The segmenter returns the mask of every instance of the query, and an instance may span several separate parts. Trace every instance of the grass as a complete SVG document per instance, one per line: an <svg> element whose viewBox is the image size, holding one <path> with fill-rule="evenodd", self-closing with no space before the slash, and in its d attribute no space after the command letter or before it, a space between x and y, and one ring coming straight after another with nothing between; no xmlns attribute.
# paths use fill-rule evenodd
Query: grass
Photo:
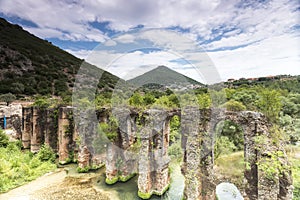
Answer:
<svg viewBox="0 0 300 200"><path fill-rule="evenodd" d="M293 182L294 188L294 195L293 200L297 200L300 199L300 146L295 146L289 145L291 146L287 146L286 149L287 154L292 167Z"/></svg>
<svg viewBox="0 0 300 200"><path fill-rule="evenodd" d="M30 151L22 152L16 144L10 143L6 148L2 147L0 149L0 193L2 193L31 181L44 174L55 169L56 169L56 165L49 161L41 161L37 155L33 155Z"/></svg>
<svg viewBox="0 0 300 200"><path fill-rule="evenodd" d="M217 167L217 173L222 175L224 178L237 185L242 184L242 181L244 169L244 163L243 159L244 159L243 153L244 152L240 151L227 155L222 155L218 158L216 159L215 163ZM296 200L300 199L300 146L289 145L286 148L288 159L292 167L292 171L294 190L294 196L293 200Z"/></svg>
<svg viewBox="0 0 300 200"><path fill-rule="evenodd" d="M228 155L221 155L215 160L215 164L217 169L217 173L221 175L226 179L228 180L228 179L233 183L239 185L241 185L243 180L244 172L244 153L243 151L239 151Z"/></svg>

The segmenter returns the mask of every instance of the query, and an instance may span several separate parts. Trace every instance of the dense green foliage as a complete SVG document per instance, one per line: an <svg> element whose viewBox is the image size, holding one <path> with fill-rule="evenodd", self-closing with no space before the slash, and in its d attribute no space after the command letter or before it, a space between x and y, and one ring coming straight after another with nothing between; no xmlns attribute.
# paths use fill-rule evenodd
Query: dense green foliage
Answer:
<svg viewBox="0 0 300 200"><path fill-rule="evenodd" d="M113 141L115 141L117 139L118 135L118 122L116 118L110 117L110 119L108 123L100 123L100 134L103 134L104 133L108 139L108 140Z"/></svg>
<svg viewBox="0 0 300 200"><path fill-rule="evenodd" d="M82 64L88 67L86 74L92 76L82 77L81 81L88 86L84 90L79 92L75 98L78 105L87 108L97 107L95 108L111 107L114 103L137 109L140 113L149 108L160 108L170 110L192 105L202 109L217 107L237 112L248 110L262 112L273 125L274 144L279 144L279 141L294 145L300 142L300 76L291 76L261 77L255 80L242 79L231 82L225 82L225 88L216 86L210 88L163 66L159 67L128 82L140 86L137 90L131 92L131 87L124 92L119 90L113 97L114 85L121 79L89 64L54 46L47 41L38 38L25 31L19 26L10 24L3 19L0 20L0 100L9 104L16 99L33 95L34 105L41 108L51 108L71 104L71 91L75 83L75 75ZM34 155L28 151L22 152L18 144L10 142L5 133L0 130L0 193L34 179L48 171L55 169L54 161L56 156L49 146L43 146L38 154ZM240 175L244 164L239 159L244 146L243 142L243 131L240 126L230 121L223 121L216 126L215 157L217 165L224 165L240 168L226 172L233 176ZM93 144L99 153L103 153L106 143L118 140L118 121L114 118L110 118L109 123L99 123L99 134ZM180 117L176 116L171 119L170 128L170 145L168 153L171 158L182 158L180 121ZM271 178L283 167L279 161L284 152L278 151L269 154L269 158L259 163L259 168L266 172L267 177ZM300 172L299 153L291 152L290 151L295 190L294 194L296 199L300 198ZM103 75L97 85L97 91L92 90L89 83L95 74ZM131 148L136 151L140 146L140 137ZM200 87L196 89L188 89L188 84L194 84ZM265 144L263 137L257 137L257 143ZM299 152L299 147L291 145L290 149L295 149ZM233 155L233 162L228 162L228 157ZM95 99L88 93L96 93ZM79 169L84 172L90 169ZM149 83L144 88L143 83ZM236 170L236 174L230 174ZM117 180L110 180L111 183Z"/></svg>
<svg viewBox="0 0 300 200"><path fill-rule="evenodd" d="M178 116L174 116L170 121L170 133L169 138L170 142L169 143L170 145L168 150L168 154L171 158L172 159L179 161L179 162L182 161L183 155L183 151L181 145L181 131L180 124L181 122L179 117Z"/></svg>
<svg viewBox="0 0 300 200"><path fill-rule="evenodd" d="M45 144L40 148L40 149L36 156L38 156L36 157L42 161L46 161L55 162L56 156L55 152L53 151L51 147Z"/></svg>
<svg viewBox="0 0 300 200"><path fill-rule="evenodd" d="M292 167L293 183L294 188L293 195L294 195L293 200L297 200L300 199L300 161L299 157L300 147L298 146L291 145L286 148L286 150L288 155L289 161L290 162Z"/></svg>
<svg viewBox="0 0 300 200"><path fill-rule="evenodd" d="M46 173L55 169L56 165L51 162L52 158L46 157L44 153L39 154L35 155L28 151L22 152L19 146L15 143L10 142L6 147L0 147L0 193L16 187L21 185L34 179Z"/></svg>
<svg viewBox="0 0 300 200"><path fill-rule="evenodd" d="M6 147L9 143L9 138L1 128L0 129L0 149L2 147Z"/></svg>
<svg viewBox="0 0 300 200"><path fill-rule="evenodd" d="M2 78L0 75L0 94L4 94L10 92L19 96L39 94L42 95L54 95L68 98L71 94L71 89L74 87L75 77L80 67L83 63L83 60L77 58L67 52L60 49L49 42L36 37L24 30L20 26L10 24L4 19L0 17L0 74L4 74ZM87 68L95 70L102 74L102 76L98 84L99 91L103 91L105 88L111 90L117 82L119 78L109 73L99 69L85 62L84 64Z"/></svg>
<svg viewBox="0 0 300 200"><path fill-rule="evenodd" d="M10 93L6 93L8 94L4 94L0 95L0 102L6 102L6 104L7 106L16 99L16 96Z"/></svg>

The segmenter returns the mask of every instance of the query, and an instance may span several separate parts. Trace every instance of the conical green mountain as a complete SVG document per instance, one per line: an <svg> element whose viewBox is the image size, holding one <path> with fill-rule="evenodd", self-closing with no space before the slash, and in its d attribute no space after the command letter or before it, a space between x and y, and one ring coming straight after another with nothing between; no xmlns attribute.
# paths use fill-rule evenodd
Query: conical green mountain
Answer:
<svg viewBox="0 0 300 200"><path fill-rule="evenodd" d="M158 67L141 75L127 81L132 84L140 86L151 85L155 84L170 87L176 88L196 86L200 87L204 85L203 84L182 74L168 68L169 67L163 66L158 66Z"/></svg>

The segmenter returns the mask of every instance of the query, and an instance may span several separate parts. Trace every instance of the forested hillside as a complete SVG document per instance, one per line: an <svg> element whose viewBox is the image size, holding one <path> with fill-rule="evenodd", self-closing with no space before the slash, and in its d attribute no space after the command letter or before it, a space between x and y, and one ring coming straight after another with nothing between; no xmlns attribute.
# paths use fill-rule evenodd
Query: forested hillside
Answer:
<svg viewBox="0 0 300 200"><path fill-rule="evenodd" d="M71 90L74 86L75 76L79 68L83 61L51 44L50 42L41 39L24 30L20 26L11 24L4 19L0 17L0 94L11 93L21 96L38 94L41 95L70 96ZM98 85L100 90L106 89L111 90L119 78L105 71ZM94 66L90 65L89 67L103 71Z"/></svg>

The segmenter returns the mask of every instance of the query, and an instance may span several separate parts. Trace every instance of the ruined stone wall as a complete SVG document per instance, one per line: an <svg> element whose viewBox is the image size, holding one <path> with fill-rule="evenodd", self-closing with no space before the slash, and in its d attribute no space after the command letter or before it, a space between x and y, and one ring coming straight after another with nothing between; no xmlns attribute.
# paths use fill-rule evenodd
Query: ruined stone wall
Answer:
<svg viewBox="0 0 300 200"><path fill-rule="evenodd" d="M167 112L159 109L150 109L143 113L138 128L137 123L138 114L134 111L126 108L118 108L111 111L103 109L98 111L90 110L81 111L76 113L77 123L74 123L74 112L72 107L60 107L58 114L56 109L41 109L30 107L24 107L22 112L23 126L21 135L23 147L37 153L42 144L47 144L59 152L59 162L63 164L77 159L78 150L78 166L83 169L89 169L106 164L106 171L107 183L113 184L117 181L126 181L138 172L138 187L140 196L147 198L154 194L163 194L170 184L168 151L170 127L170 116L177 115L181 117L182 145L184 152L184 161L182 167L182 171L185 177L185 186L184 195L186 200L209 200L215 198L215 184L213 167L214 163L214 151L215 127L221 120L230 120L241 126L244 132L244 158L247 165L244 172L245 184L245 199L271 199L290 200L292 196L292 183L291 172L288 168L288 163L282 144L274 145L273 136L270 130L271 126L262 114L248 111L238 112L230 112L219 109L198 110L197 108L189 107L179 110ZM98 129L99 122L108 123L112 116L118 121L118 135L116 140L112 142L108 141ZM257 163L267 163L275 152L283 152L278 158L284 170L277 171L271 179L265 171L259 168ZM263 145L258 144L256 139L261 136L265 139ZM16 130L22 127L21 123L16 123ZM133 151L138 143L140 145L137 152Z"/></svg>
<svg viewBox="0 0 300 200"><path fill-rule="evenodd" d="M58 129L57 109L44 109L32 107L23 107L23 118L22 116L23 125L22 122L19 126L21 130L21 136L22 144L24 149L30 149L34 153L39 151L40 147L44 144L49 145L56 153L58 150L58 142L57 127Z"/></svg>
<svg viewBox="0 0 300 200"><path fill-rule="evenodd" d="M56 152L58 152L58 112L58 108L50 108L45 111L45 118L47 118L43 121L45 121L44 128L44 143L49 146Z"/></svg>
<svg viewBox="0 0 300 200"><path fill-rule="evenodd" d="M136 115L128 109L124 108L114 108L112 115L117 121L118 125L118 136L116 140L112 143L107 143L106 164L106 183L112 184L119 180L125 182L137 173L137 165L138 163L137 158L137 154L131 151L133 146L137 139L136 132L136 126L135 121Z"/></svg>
<svg viewBox="0 0 300 200"><path fill-rule="evenodd" d="M170 159L168 155L169 137L169 120L170 120L166 111L157 109L153 109L145 112L143 116L144 116L144 125L140 133L141 135L141 144L139 162L139 167L138 171L139 175L138 180L139 196L145 198L149 198L153 194L161 195L168 189L170 182L169 170L168 166L169 166Z"/></svg>
<svg viewBox="0 0 300 200"><path fill-rule="evenodd" d="M22 138L22 142L23 148L28 149L30 149L31 137L33 129L33 108L31 107L23 107L23 127Z"/></svg>
<svg viewBox="0 0 300 200"><path fill-rule="evenodd" d="M12 136L16 139L21 139L22 129L22 106L19 104L12 104L8 106L0 106L0 127L3 128L4 128L4 115L6 118L6 128L12 129L14 130L14 134Z"/></svg>
<svg viewBox="0 0 300 200"><path fill-rule="evenodd" d="M38 152L41 146L44 142L44 138L46 121L45 115L46 117L46 112L44 109L34 108L33 107L33 111L32 120L33 126L31 134L30 150L34 153Z"/></svg>
<svg viewBox="0 0 300 200"><path fill-rule="evenodd" d="M104 165L105 161L105 152L103 146L104 144L100 137L98 130L99 120L96 116L101 116L103 121L107 116L107 112L105 109L98 111L88 109L86 110L77 110L75 118L77 121L75 124L77 135L76 137L79 145L78 160L78 165L81 170L86 170L98 168Z"/></svg>
<svg viewBox="0 0 300 200"><path fill-rule="evenodd" d="M184 195L185 199L189 200L196 199L201 199L202 193L201 164L201 138L199 135L199 116L200 114L198 109L191 107L182 110L181 117L181 124L182 124L181 128L182 134L185 138L184 140L185 142L182 146L184 150L184 163L182 166L182 171L185 177L185 184Z"/></svg>
<svg viewBox="0 0 300 200"><path fill-rule="evenodd" d="M183 174L185 175L185 186L184 195L186 199L197 199L206 200L215 198L215 186L213 166L214 164L214 148L215 128L218 123L223 120L230 120L242 127L244 132L244 158L246 163L244 172L245 188L245 198L250 200L263 199L292 199L292 185L291 174L289 170L282 172L278 170L271 179L266 174L266 172L258 167L258 163L264 163L270 160L270 155L280 151L284 153L284 149L279 146L274 145L270 131L271 126L265 117L260 113L248 111L240 112L230 112L220 109L201 110L199 118L199 126L195 126L198 122L192 116L197 116L196 109L189 108L181 111L182 126L184 157L184 163L182 167ZM280 158L283 167L288 167L286 154ZM257 139L262 135L265 140L261 148L257 143ZM191 116L184 114L189 112Z"/></svg>
<svg viewBox="0 0 300 200"><path fill-rule="evenodd" d="M74 152L76 148L76 144L74 138L76 134L75 128L73 120L73 108L71 107L62 107L59 109L58 126L58 147L59 161L62 165L63 164L73 161L75 153Z"/></svg>

